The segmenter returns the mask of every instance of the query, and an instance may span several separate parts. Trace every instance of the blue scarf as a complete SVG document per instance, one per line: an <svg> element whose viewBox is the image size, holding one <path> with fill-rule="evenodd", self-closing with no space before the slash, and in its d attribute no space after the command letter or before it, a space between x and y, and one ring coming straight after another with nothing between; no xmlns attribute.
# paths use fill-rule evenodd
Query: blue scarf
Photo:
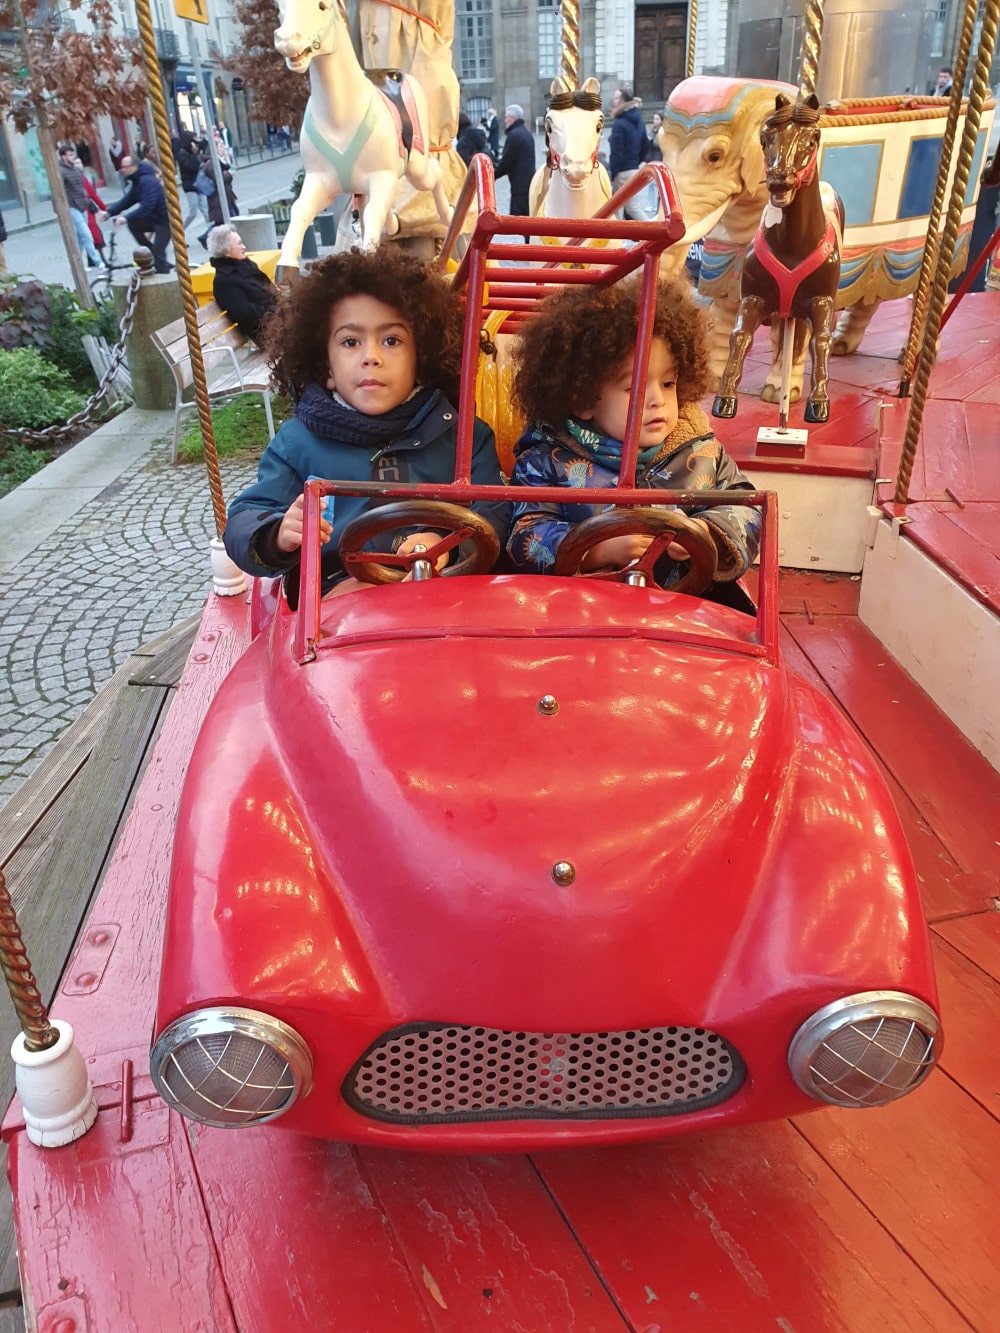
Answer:
<svg viewBox="0 0 1000 1333"><path fill-rule="evenodd" d="M315 384L308 384L296 408L296 416L309 431L323 440L367 448L376 453L406 431L416 429L443 396L440 390L421 388L396 407L381 415L368 415L340 402L328 391Z"/></svg>
<svg viewBox="0 0 1000 1333"><path fill-rule="evenodd" d="M575 418L569 418L566 423L566 431L584 453L611 471L617 472L620 466L623 449L623 443L593 429L588 423ZM638 465L643 468L652 463L662 446L662 443L639 450L638 457Z"/></svg>

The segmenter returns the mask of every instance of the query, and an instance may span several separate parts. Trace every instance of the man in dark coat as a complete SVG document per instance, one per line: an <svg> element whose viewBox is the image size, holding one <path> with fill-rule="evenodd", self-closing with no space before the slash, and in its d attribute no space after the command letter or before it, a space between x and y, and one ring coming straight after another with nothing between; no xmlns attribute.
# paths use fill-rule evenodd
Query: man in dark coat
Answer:
<svg viewBox="0 0 1000 1333"><path fill-rule="evenodd" d="M624 84L614 92L612 99L612 122L608 169L613 191L620 189L635 173L644 159L648 141L641 110L641 100L635 97L631 85ZM631 199L624 209L625 217L636 220L649 220L647 190Z"/></svg>
<svg viewBox="0 0 1000 1333"><path fill-rule="evenodd" d="M529 193L531 181L535 171L535 146L533 136L525 125L523 108L515 103L505 108L505 145L494 175L498 178L509 176L511 193L510 214L518 216L529 216Z"/></svg>
<svg viewBox="0 0 1000 1333"><path fill-rule="evenodd" d="M216 269L213 285L213 295L218 305L227 312L246 336L259 343L260 325L264 317L274 306L278 298L278 289L253 261L247 257L245 245L235 228L223 225L215 227L209 233L207 242L212 265Z"/></svg>
<svg viewBox="0 0 1000 1333"><path fill-rule="evenodd" d="M2 213L0 211L0 276L7 273L5 257L4 244L7 238L7 233Z"/></svg>
<svg viewBox="0 0 1000 1333"><path fill-rule="evenodd" d="M129 184L125 196L99 215L101 220L110 217L126 222L133 237L140 246L149 246L153 255L155 272L163 274L172 271L165 254L170 240L170 232L165 193L155 169L150 163L128 156L122 159L121 172Z"/></svg>

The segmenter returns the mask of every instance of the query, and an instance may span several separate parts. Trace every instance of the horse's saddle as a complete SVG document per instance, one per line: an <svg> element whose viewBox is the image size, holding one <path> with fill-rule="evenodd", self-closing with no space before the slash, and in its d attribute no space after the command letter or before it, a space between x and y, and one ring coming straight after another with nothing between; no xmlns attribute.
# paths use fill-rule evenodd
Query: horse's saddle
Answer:
<svg viewBox="0 0 1000 1333"><path fill-rule="evenodd" d="M412 103L412 97L404 72L396 69L367 69L364 74L384 96L396 118L402 156L407 159L415 147L418 152L426 152L426 146L422 143L416 122L416 110Z"/></svg>

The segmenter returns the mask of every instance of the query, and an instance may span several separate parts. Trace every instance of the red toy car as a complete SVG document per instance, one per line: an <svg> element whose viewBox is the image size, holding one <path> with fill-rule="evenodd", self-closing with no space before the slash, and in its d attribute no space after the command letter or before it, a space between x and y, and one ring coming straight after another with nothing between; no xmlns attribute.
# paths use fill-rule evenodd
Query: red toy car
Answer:
<svg viewBox="0 0 1000 1333"><path fill-rule="evenodd" d="M939 1051L936 988L915 875L891 799L873 758L829 702L782 663L778 640L774 498L748 497L765 508L757 617L691 595L704 574L695 557L687 593L586 578L469 574L374 588L319 602L318 497L339 488L312 481L299 609L264 584L255 590L256 639L219 690L192 756L177 829L152 1068L156 1088L180 1112L204 1124L242 1126L269 1120L312 1135L438 1151L516 1150L651 1138L692 1129L795 1114L824 1103L876 1107L904 1094L925 1079ZM403 556L368 565L367 577L399 577ZM465 502L498 488L441 487ZM475 538L467 510L442 523ZM643 493L621 489L621 504L641 504Z"/></svg>

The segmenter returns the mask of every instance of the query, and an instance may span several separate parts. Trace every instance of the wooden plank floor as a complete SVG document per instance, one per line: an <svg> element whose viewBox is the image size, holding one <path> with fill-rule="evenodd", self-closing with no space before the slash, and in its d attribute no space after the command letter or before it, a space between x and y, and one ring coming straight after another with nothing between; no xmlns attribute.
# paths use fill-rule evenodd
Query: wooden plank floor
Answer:
<svg viewBox="0 0 1000 1333"><path fill-rule="evenodd" d="M147 761L173 689L179 678L200 618L194 617L135 650L0 813L0 860L42 995L50 1002L96 892L104 868ZM0 1329L18 1328L20 1293L10 1195L0 1192ZM0 1005L0 1049L7 1050L19 1029L12 1008ZM5 1106L14 1092L14 1067L7 1061L0 1071L0 1098ZM1 1147L0 1161L6 1162L6 1147Z"/></svg>
<svg viewBox="0 0 1000 1333"><path fill-rule="evenodd" d="M921 1090L892 1107L864 1112L821 1111L800 1118L629 1148L503 1157L445 1158L355 1149L264 1129L231 1133L186 1127L154 1098L143 1063L152 1002L146 982L156 967L164 858L180 770L210 690L208 673L188 672L98 900L99 920L116 922L133 947L114 951L101 989L115 1005L115 1030L109 1035L93 1022L94 998L63 988L57 1011L81 1031L103 1108L98 1131L62 1153L71 1159L72 1205L65 1185L54 1186L46 1159L16 1135L11 1154L35 1301L48 1322L86 1306L89 1330L273 1330L275 1304L286 1310L289 1326L372 1333L424 1330L685 1330L869 1333L869 1329L996 1332L1000 1275L993 1225L1000 1182L1000 917L997 899L1000 778L917 689L855 617L857 581L787 572L782 579L782 630L788 662L838 702L878 755L900 804L933 925L946 1034L942 1066ZM234 607L222 607L199 630L199 642L230 661L244 642ZM136 1136L126 1151L117 1143L121 1056L136 1059ZM124 1234L136 1271L111 1273L103 1258ZM140 862L155 882L138 884L128 862Z"/></svg>

